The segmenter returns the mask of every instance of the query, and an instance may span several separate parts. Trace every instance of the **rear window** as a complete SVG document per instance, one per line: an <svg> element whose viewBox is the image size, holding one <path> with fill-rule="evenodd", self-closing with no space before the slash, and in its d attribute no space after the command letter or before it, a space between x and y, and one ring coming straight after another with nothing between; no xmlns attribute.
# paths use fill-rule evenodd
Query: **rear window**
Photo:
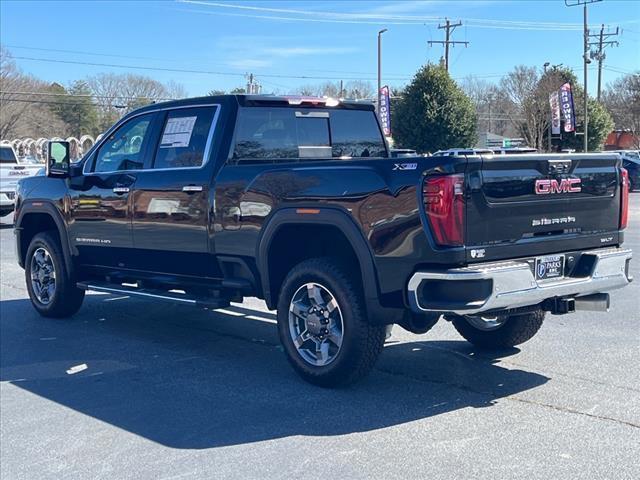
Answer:
<svg viewBox="0 0 640 480"><path fill-rule="evenodd" d="M3 146L4 147L0 147L0 163L4 163L5 164L9 163L14 164L16 163L16 158L12 148Z"/></svg>
<svg viewBox="0 0 640 480"><path fill-rule="evenodd" d="M237 122L235 145L232 155L232 161L239 163L251 163L281 160L312 160L338 158L354 158L387 157L384 141L373 112L360 110L339 110L323 111L315 109L305 109L261 107L240 108Z"/></svg>

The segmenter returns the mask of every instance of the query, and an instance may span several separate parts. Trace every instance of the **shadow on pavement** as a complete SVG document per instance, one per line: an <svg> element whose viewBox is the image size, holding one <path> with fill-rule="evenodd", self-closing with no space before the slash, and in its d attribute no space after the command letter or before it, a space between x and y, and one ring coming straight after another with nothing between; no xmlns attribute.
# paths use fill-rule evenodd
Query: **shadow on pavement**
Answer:
<svg viewBox="0 0 640 480"><path fill-rule="evenodd" d="M273 314L232 306L228 313L206 312L176 305L149 303L101 295L90 295L79 315L66 321L40 318L26 299L1 301L1 380L132 433L173 448L200 449L248 443L291 436L332 436L385 428L469 407L478 408L491 406L494 400L542 385L549 379L536 373L498 367L485 353L481 359L465 342L431 341L387 344L376 369L365 381L345 390L325 390L306 384L291 371L278 344ZM266 321L249 320L245 315L254 315Z"/></svg>

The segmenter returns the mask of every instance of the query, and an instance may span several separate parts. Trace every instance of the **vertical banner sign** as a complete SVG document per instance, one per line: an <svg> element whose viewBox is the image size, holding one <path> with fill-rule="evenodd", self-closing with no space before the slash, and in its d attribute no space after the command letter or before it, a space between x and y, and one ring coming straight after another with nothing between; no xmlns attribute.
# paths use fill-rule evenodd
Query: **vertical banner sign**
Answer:
<svg viewBox="0 0 640 480"><path fill-rule="evenodd" d="M573 97L572 95L570 83L564 83L560 88L560 101L561 105L562 117L564 120L564 132L575 132L575 117Z"/></svg>
<svg viewBox="0 0 640 480"><path fill-rule="evenodd" d="M379 97L379 112L380 120L384 136L391 136L390 119L390 95L388 86L384 86L380 88Z"/></svg>
<svg viewBox="0 0 640 480"><path fill-rule="evenodd" d="M555 91L550 94L549 99L550 106L551 110L551 127L552 135L559 135L561 129L559 92Z"/></svg>

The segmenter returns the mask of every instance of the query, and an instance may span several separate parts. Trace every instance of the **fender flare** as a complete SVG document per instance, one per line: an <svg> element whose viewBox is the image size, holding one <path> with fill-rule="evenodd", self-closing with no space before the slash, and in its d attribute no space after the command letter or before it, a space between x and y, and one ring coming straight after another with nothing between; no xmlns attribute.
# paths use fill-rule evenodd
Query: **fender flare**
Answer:
<svg viewBox="0 0 640 480"><path fill-rule="evenodd" d="M45 214L52 218L57 228L64 257L65 265L69 273L73 272L73 266L70 243L65 222L59 210L49 201L38 200L34 201L27 200L21 207L18 217L15 221L16 245L18 257L18 261L21 267L24 268L24 258L27 254L21 250L22 243L20 239L21 233L23 231L22 222L25 216L36 213L41 214Z"/></svg>
<svg viewBox="0 0 640 480"><path fill-rule="evenodd" d="M335 208L313 206L319 213L309 214L302 214L298 213L299 208L283 208L272 214L270 219L266 224L258 241L256 255L257 265L265 301L270 308L276 307L277 299L272 298L269 277L269 251L273 239L279 230L284 226L300 224L329 226L338 228L351 245L357 257L359 262L365 300L368 305L373 300L378 303L379 293L377 281L377 274L371 250L362 233L352 218L345 211Z"/></svg>

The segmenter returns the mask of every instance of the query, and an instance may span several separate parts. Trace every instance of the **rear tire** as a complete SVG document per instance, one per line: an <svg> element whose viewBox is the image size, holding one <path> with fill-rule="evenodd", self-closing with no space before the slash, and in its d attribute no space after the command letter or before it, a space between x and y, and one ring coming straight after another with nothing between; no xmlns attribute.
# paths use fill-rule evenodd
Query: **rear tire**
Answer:
<svg viewBox="0 0 640 480"><path fill-rule="evenodd" d="M336 387L350 384L366 376L373 367L383 347L385 338L385 326L372 326L366 317L363 295L356 281L336 262L327 258L315 258L301 262L288 274L283 283L278 304L278 327L280 339L288 359L296 372L306 381L324 387Z"/></svg>
<svg viewBox="0 0 640 480"><path fill-rule="evenodd" d="M75 280L67 270L61 246L56 236L49 232L43 232L34 236L28 248L25 263L25 278L28 292L33 306L43 317L61 318L68 317L76 313L81 307L85 294L84 290L77 288Z"/></svg>
<svg viewBox="0 0 640 480"><path fill-rule="evenodd" d="M463 316L453 317L452 322L458 333L468 341L476 346L487 349L497 349L516 346L530 340L538 331L541 327L543 323L545 315L545 311L539 310L531 313L518 315L502 316L497 317L500 321L498 326L491 327L487 329L481 329L473 325L471 321Z"/></svg>

